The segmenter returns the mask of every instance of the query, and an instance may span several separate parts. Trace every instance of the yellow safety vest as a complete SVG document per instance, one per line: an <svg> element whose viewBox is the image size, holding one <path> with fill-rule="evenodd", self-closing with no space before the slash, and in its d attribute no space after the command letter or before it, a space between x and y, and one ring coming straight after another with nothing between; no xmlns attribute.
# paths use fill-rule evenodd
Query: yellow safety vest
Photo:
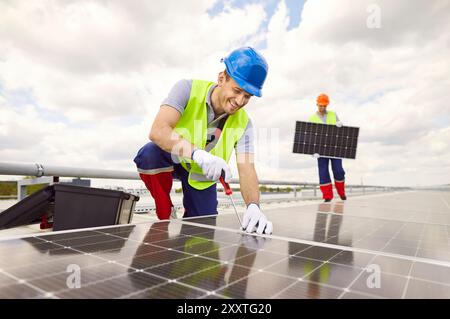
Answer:
<svg viewBox="0 0 450 319"><path fill-rule="evenodd" d="M181 118L174 130L180 135L198 148L204 150L206 145L207 131L207 114L206 97L211 87L215 83L201 80L193 80L189 100ZM229 115L224 125L222 132L218 141L210 153L223 159L228 163L236 143L243 136L249 120L248 116L244 109L241 109L232 115ZM189 158L180 158L181 165L189 172L188 183L196 189L201 190L205 189L216 183L207 179L199 166L194 161Z"/></svg>
<svg viewBox="0 0 450 319"><path fill-rule="evenodd" d="M336 115L337 114L333 111L327 111L326 122L326 124L331 125L336 125L337 120ZM310 122L321 124L324 124L319 116L316 111L309 119Z"/></svg>

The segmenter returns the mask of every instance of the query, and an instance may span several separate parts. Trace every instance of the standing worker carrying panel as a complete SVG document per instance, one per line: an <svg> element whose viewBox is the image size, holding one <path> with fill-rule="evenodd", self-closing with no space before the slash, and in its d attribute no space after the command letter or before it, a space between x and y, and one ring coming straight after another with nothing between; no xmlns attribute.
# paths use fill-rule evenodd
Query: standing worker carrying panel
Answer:
<svg viewBox="0 0 450 319"><path fill-rule="evenodd" d="M330 160L334 177L336 190L342 200L346 200L345 189L345 172L342 165L342 159L337 158L317 157L319 173L320 187L325 202L330 202L333 198L333 190L329 170L329 166ZM317 98L317 103L318 111L312 115L309 119L310 122L322 124L335 125L341 128L342 124L334 111L328 110L326 109L330 102L329 97L325 94L320 94Z"/></svg>

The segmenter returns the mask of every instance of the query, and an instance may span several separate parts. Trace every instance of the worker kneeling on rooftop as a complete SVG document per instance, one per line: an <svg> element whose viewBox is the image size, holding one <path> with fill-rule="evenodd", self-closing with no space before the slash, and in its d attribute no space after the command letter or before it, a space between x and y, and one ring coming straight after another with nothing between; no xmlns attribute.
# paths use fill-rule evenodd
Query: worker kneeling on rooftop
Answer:
<svg viewBox="0 0 450 319"><path fill-rule="evenodd" d="M247 232L271 234L274 227L261 211L259 204L259 185L254 163L254 148L253 125L246 112L243 108L253 96L262 97L262 88L267 75L268 66L263 56L250 47L236 49L221 61L225 63L225 70L219 73L217 83L201 80L180 80L175 84L162 104L152 126L149 137L151 141L141 148L134 160L141 178L155 200L156 212L159 219L177 218L170 196L173 176L181 180L183 193L184 217L193 217L217 214L217 193L216 184L221 175L227 183L232 177L228 163L234 148L236 155L241 192L247 207L242 223L243 229Z"/></svg>

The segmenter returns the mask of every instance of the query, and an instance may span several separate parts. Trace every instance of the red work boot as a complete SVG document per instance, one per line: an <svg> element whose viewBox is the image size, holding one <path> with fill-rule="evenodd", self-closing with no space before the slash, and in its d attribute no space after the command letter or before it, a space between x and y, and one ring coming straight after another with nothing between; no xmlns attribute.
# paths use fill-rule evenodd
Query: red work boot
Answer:
<svg viewBox="0 0 450 319"><path fill-rule="evenodd" d="M332 184L330 183L331 184L322 185L320 186L320 190L321 190L323 195L323 199L327 202L331 201L331 200L333 197L333 193Z"/></svg>
<svg viewBox="0 0 450 319"><path fill-rule="evenodd" d="M335 181L335 184L336 190L342 200L346 200L345 189L345 181Z"/></svg>
<svg viewBox="0 0 450 319"><path fill-rule="evenodd" d="M141 178L150 192L155 201L156 211L157 216L161 220L165 219L169 219L172 212L172 204L170 196L170 191L172 187L172 182L173 180L171 172L165 172L151 175L141 173L139 174Z"/></svg>

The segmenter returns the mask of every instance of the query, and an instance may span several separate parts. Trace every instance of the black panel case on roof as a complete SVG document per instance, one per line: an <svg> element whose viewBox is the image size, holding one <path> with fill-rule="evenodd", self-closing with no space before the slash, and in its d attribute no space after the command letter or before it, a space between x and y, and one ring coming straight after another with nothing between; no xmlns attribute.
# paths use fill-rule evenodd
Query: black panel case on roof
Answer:
<svg viewBox="0 0 450 319"><path fill-rule="evenodd" d="M0 228L8 228L31 224L43 220L50 220L53 216L53 229L54 231L130 223L135 204L139 197L131 194L120 191L60 184L56 184L47 187L36 192L4 211L0 213Z"/></svg>

